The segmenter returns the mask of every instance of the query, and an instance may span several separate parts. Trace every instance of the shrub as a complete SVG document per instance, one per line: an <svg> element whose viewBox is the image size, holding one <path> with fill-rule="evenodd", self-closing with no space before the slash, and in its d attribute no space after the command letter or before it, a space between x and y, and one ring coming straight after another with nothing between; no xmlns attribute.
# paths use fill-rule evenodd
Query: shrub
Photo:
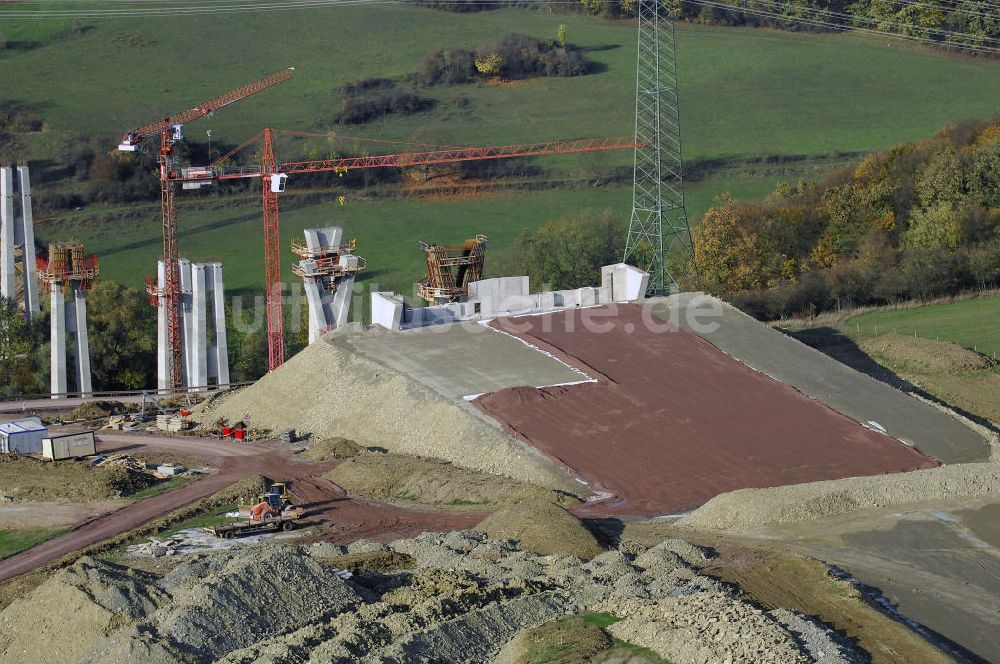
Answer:
<svg viewBox="0 0 1000 664"><path fill-rule="evenodd" d="M462 84L474 80L478 77L501 76L508 79L517 79L538 76L576 76L588 73L590 66L578 49L570 45L560 46L556 41L540 40L526 35L511 33L504 37L499 43L482 45L474 51L461 48L434 51L425 58L418 73L412 77L414 81L425 86Z"/></svg>
<svg viewBox="0 0 1000 664"><path fill-rule="evenodd" d="M396 90L394 91L359 97L355 96L347 97L344 101L341 109L334 114L333 121L342 124L362 124L387 115L394 114L409 115L428 110L434 106L434 100L422 97L410 92Z"/></svg>
<svg viewBox="0 0 1000 664"><path fill-rule="evenodd" d="M346 95L357 95L379 90L386 90L395 88L396 84L392 80L383 78L366 78L347 83L341 86L341 92Z"/></svg>

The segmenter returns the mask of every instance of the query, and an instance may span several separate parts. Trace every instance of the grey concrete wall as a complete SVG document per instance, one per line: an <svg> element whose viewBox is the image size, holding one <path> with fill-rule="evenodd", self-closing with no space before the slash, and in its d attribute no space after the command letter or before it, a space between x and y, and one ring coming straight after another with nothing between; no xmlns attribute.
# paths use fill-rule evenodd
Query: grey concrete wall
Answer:
<svg viewBox="0 0 1000 664"><path fill-rule="evenodd" d="M371 309L372 323L386 328L392 330L399 330L402 324L404 306L402 299L390 292L371 292Z"/></svg>
<svg viewBox="0 0 1000 664"><path fill-rule="evenodd" d="M513 316L552 311L567 308L588 307L635 300L643 295L650 275L624 263L602 267L602 282L600 286L558 291L546 291L533 294L529 293L529 280L527 276L495 278L469 283L469 298L463 302L403 309L399 318L399 328L404 329L469 320L481 320L503 316ZM373 322L387 327L396 324L395 306L402 306L402 300L392 293L372 293Z"/></svg>
<svg viewBox="0 0 1000 664"><path fill-rule="evenodd" d="M602 287L611 289L611 297L614 302L628 302L636 300L644 296L649 282L649 273L624 263L616 264L602 267L601 274L601 283Z"/></svg>

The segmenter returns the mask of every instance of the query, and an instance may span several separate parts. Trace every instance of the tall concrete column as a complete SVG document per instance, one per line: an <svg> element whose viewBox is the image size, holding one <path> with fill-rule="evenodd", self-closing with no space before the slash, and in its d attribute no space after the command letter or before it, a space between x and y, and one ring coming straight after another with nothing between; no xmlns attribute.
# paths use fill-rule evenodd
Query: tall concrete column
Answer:
<svg viewBox="0 0 1000 664"><path fill-rule="evenodd" d="M207 346L207 309L206 286L206 266L202 264L190 264L191 300L190 323L190 337L186 342L190 355L190 371L188 383L189 387L204 388L208 383Z"/></svg>
<svg viewBox="0 0 1000 664"><path fill-rule="evenodd" d="M87 324L87 314L86 291L73 289L73 305L75 317L77 386L81 396L86 397L92 396L92 379L89 354L89 340Z"/></svg>
<svg viewBox="0 0 1000 664"><path fill-rule="evenodd" d="M224 286L221 262L208 264L211 277L212 307L214 319L214 352L217 383L224 386L230 382L226 325L225 315Z"/></svg>
<svg viewBox="0 0 1000 664"><path fill-rule="evenodd" d="M191 264L189 260L178 259L178 269L181 293L180 299L181 303L181 342L183 362L182 371L183 384L187 386L192 385L191 378L192 372L191 339L192 331L191 327L192 323L191 310L192 306L191 297Z"/></svg>
<svg viewBox="0 0 1000 664"><path fill-rule="evenodd" d="M167 327L168 321L165 297L159 296L157 306L157 385L160 391L171 389L170 381L167 342ZM158 261L157 268L157 285L161 293L166 286L166 267L164 261Z"/></svg>
<svg viewBox="0 0 1000 664"><path fill-rule="evenodd" d="M29 170L27 166L18 166L18 171L21 200L21 208L20 223L15 225L15 241L22 246L25 311L26 318L30 318L33 314L40 312L39 286L37 281L35 259L36 252L33 225L33 217Z"/></svg>
<svg viewBox="0 0 1000 664"><path fill-rule="evenodd" d="M15 258L14 254L15 238L14 231L15 223L14 212L12 170L8 167L1 167L0 172L0 296L12 299L16 297L15 274Z"/></svg>
<svg viewBox="0 0 1000 664"><path fill-rule="evenodd" d="M321 335L321 330L327 327L326 318L322 301L322 290L317 280L312 278L306 277L303 282L309 314L308 319L308 335L309 343L311 344L318 340ZM302 261L301 265L307 262Z"/></svg>
<svg viewBox="0 0 1000 664"><path fill-rule="evenodd" d="M337 289L333 295L332 300L328 307L334 326L341 327L347 324L348 320L348 314L353 294L353 289L355 277L352 275L341 278L337 284Z"/></svg>
<svg viewBox="0 0 1000 664"><path fill-rule="evenodd" d="M66 352L66 324L65 317L66 307L64 289L63 284L52 284L50 296L51 309L50 316L51 343L50 352L50 390L53 398L59 398L59 395L67 393Z"/></svg>

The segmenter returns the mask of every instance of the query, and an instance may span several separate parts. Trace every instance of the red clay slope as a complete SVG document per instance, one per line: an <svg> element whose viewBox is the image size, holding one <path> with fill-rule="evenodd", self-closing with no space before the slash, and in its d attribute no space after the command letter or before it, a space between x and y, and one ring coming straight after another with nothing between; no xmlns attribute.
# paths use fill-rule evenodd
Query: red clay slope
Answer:
<svg viewBox="0 0 1000 664"><path fill-rule="evenodd" d="M740 488L777 486L827 479L898 472L937 466L937 462L893 438L875 432L728 356L697 336L674 327L658 332L644 326L639 305L618 305L618 316L597 319L612 329L604 333L584 329L581 317L601 310L578 310L494 321L494 326L560 354L574 366L593 369L600 382L565 387L509 389L481 396L473 403L542 451L569 466L597 488L612 492L620 499L607 510L619 514L645 515L678 512L696 507L718 494Z"/></svg>

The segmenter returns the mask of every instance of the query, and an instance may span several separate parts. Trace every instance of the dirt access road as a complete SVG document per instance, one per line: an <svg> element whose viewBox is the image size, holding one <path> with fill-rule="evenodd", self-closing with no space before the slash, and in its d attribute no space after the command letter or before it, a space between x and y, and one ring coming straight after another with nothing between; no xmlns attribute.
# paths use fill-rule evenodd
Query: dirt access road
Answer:
<svg viewBox="0 0 1000 664"><path fill-rule="evenodd" d="M381 540L389 540L417 534L426 530L452 530L470 527L483 518L480 512L451 512L405 509L349 497L341 488L319 476L335 466L336 462L302 463L285 452L252 445L228 443L206 438L166 437L121 434L101 436L98 447L100 452L173 452L199 458L216 467L217 471L195 482L139 502L131 503L115 511L82 521L66 534L0 562L0 582L22 574L97 542L116 536L191 503L211 495L248 475L257 474L289 482L291 489L311 521L334 528L333 541L348 542L364 537Z"/></svg>

